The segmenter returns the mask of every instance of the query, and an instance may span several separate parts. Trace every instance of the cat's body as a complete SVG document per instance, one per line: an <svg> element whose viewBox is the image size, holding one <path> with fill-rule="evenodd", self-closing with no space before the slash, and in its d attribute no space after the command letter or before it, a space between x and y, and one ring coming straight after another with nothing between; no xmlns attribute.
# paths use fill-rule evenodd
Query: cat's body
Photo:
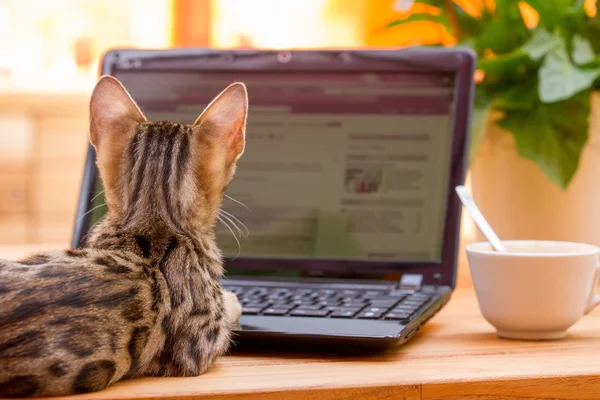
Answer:
<svg viewBox="0 0 600 400"><path fill-rule="evenodd" d="M109 213L93 230L84 248L36 254L18 262L0 261L0 397L67 395L100 390L119 380L143 376L196 376L205 372L216 358L228 350L232 326L242 312L235 295L223 290L219 283L223 273L220 250L216 246L213 229L225 188L233 174L235 162L242 152L246 107L245 89L240 85L233 85L221 94L192 126L167 122L151 123L146 121L119 83L110 77L99 82L91 103L91 139L98 151L98 163L104 184Z"/></svg>

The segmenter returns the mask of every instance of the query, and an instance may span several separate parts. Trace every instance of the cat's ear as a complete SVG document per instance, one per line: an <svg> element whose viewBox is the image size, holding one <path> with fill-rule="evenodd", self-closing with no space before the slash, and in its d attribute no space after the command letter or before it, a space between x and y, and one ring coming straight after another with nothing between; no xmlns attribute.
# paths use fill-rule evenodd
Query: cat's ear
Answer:
<svg viewBox="0 0 600 400"><path fill-rule="evenodd" d="M193 124L200 129L202 135L208 135L217 142L217 147L223 150L227 166L236 161L243 153L245 146L245 134L248 109L248 97L246 86L242 83L237 82L230 85L221 92L205 109Z"/></svg>
<svg viewBox="0 0 600 400"><path fill-rule="evenodd" d="M135 102L121 83L115 78L111 76L102 76L98 81L92 93L89 107L90 119L90 140L96 149L105 144L110 147L114 142L121 141L123 135L127 135L136 124L146 121L146 119Z"/></svg>
<svg viewBox="0 0 600 400"><path fill-rule="evenodd" d="M90 128L90 141L97 151L97 162L102 178L107 189L112 189L118 173L118 166L130 138L134 132L136 125L146 120L139 108L123 86L117 79L110 76L102 76L97 83L92 93L89 106Z"/></svg>

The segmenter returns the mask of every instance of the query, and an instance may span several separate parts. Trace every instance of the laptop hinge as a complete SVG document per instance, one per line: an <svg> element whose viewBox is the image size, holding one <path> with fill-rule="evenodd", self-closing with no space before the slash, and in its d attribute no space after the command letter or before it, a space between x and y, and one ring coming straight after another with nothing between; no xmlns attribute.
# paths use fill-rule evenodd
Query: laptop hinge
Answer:
<svg viewBox="0 0 600 400"><path fill-rule="evenodd" d="M420 290L423 279L423 276L419 274L403 274L400 280L398 289L402 290L415 291Z"/></svg>

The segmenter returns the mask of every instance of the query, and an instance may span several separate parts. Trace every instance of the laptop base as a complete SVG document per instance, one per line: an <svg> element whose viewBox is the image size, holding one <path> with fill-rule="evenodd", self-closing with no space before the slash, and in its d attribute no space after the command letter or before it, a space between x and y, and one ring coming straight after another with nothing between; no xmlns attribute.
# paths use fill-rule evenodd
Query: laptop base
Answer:
<svg viewBox="0 0 600 400"><path fill-rule="evenodd" d="M328 284L326 289L317 283L301 285L297 282L247 281L228 281L224 286L238 294L244 309L234 333L234 340L238 346L270 347L279 344L308 346L312 348L325 348L335 352L344 351L344 346L355 350L383 350L400 345L407 341L449 301L452 292L450 288L425 286L419 291L398 290L388 285L358 285Z"/></svg>

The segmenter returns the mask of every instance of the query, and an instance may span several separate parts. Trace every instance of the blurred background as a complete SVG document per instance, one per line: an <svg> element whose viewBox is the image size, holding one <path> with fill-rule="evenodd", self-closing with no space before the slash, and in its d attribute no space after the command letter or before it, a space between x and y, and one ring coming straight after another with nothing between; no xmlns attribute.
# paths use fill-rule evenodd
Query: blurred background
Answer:
<svg viewBox="0 0 600 400"><path fill-rule="evenodd" d="M439 0L439 8L429 4L437 2L403 0L60 0L0 0L0 244L66 244L70 243L88 138L88 97L98 77L98 65L103 53L110 48L159 48L182 47L299 49L304 48L395 48L420 44L451 46L457 44L458 33L470 34L465 43L482 38L487 44L492 37L501 41L499 48L510 44L507 61L514 62L522 54L532 33L519 37L512 35L515 18L503 9L496 10L494 0ZM514 5L519 23L532 32L540 20L540 13L524 2L515 0ZM516 65L506 63L486 46L477 51L487 64L522 72ZM596 0L573 1L586 10L585 23L596 21ZM487 15L475 33L469 31L472 22L459 26L463 14L475 17ZM526 165L516 164L515 173L523 177L523 168L530 168L540 182L550 181L530 162ZM473 239L475 231L470 219L463 215L463 244ZM487 203L499 210L503 208L494 191L485 189L491 198ZM452 11L443 16L441 10L448 5L456 6L462 14L457 15ZM554 197L560 197L558 185L548 183ZM546 22L563 11L545 11ZM512 220L498 213L497 222ZM541 7L556 2L549 0L536 3ZM485 71L479 70L475 77L481 82ZM524 187L531 187L532 180L524 180ZM538 223L541 234L549 230ZM489 24L495 18L498 22L498 28ZM569 22L573 13L565 16L565 24ZM481 182L495 181L487 176ZM524 210L529 214L536 206ZM446 25L439 22L444 16Z"/></svg>
<svg viewBox="0 0 600 400"><path fill-rule="evenodd" d="M0 0L0 244L49 243L67 244L70 240L87 142L88 122L87 107L88 97L98 76L98 62L107 49L116 47L159 48L195 46L217 48L267 48L396 47L410 44L414 41L439 40L441 31L420 23L391 31L385 28L387 23L403 12L409 2L386 0L298 0L34 0Z"/></svg>

